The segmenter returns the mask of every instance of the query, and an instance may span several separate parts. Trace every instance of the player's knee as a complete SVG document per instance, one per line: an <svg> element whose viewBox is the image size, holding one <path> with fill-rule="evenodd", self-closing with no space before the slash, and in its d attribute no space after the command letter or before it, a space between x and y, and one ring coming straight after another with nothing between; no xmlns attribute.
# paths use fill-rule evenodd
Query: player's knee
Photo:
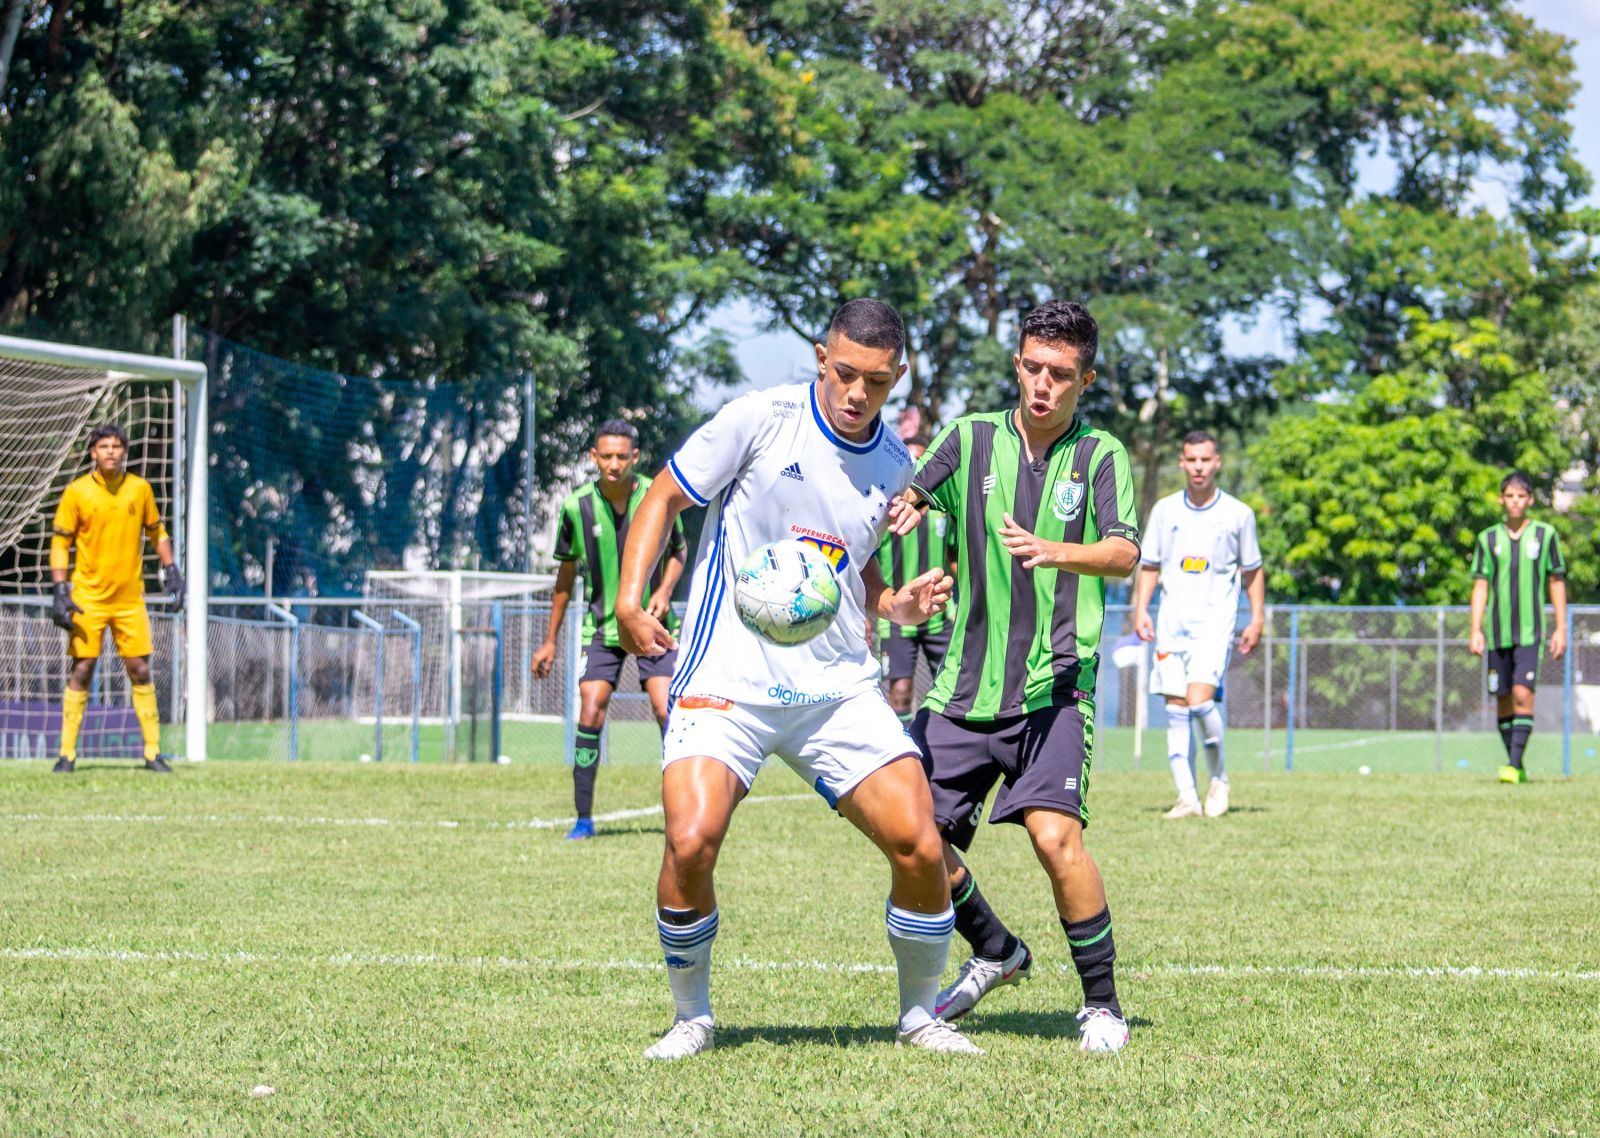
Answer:
<svg viewBox="0 0 1600 1138"><path fill-rule="evenodd" d="M695 822L669 827L666 837L666 845L668 860L679 876L698 876L708 873L714 868L721 842L721 836L709 827Z"/></svg>
<svg viewBox="0 0 1600 1138"><path fill-rule="evenodd" d="M893 835L886 835L882 844L886 854L900 870L917 874L933 872L941 874L945 873L943 846L937 831L931 825Z"/></svg>

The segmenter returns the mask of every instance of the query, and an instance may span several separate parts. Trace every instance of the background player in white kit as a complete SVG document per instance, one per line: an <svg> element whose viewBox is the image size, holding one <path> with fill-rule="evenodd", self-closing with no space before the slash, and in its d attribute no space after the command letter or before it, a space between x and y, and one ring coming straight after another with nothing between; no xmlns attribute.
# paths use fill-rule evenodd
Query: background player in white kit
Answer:
<svg viewBox="0 0 1600 1138"><path fill-rule="evenodd" d="M1200 727L1211 779L1202 813L1217 817L1229 809L1229 791L1223 751L1224 720L1217 703L1233 642L1241 582L1250 601L1251 618L1238 637L1240 655L1248 654L1259 641L1264 625L1265 584L1253 510L1215 485L1222 463L1218 441L1206 431L1191 431L1183 438L1180 462L1187 484L1185 490L1158 500L1146 524L1134 600L1136 632L1144 641L1155 640L1156 659L1149 690L1166 697L1169 759L1179 798L1166 817L1178 818L1202 815L1193 762L1193 727ZM1163 593L1158 622L1153 624L1148 611L1158 580Z"/></svg>
<svg viewBox="0 0 1600 1138"><path fill-rule="evenodd" d="M942 1052L979 1053L977 1048L932 1012L955 921L931 797L919 752L884 698L866 636L868 615L919 625L949 598L953 581L938 567L895 590L887 588L874 556L889 518L909 508L899 499L914 471L908 450L883 425L878 413L903 370L904 329L895 310L878 301L849 301L834 314L825 344L816 345L819 380L750 393L731 402L687 439L637 508L624 551L616 608L625 647L649 656L671 649L675 639L639 604L644 583L677 514L690 505L708 506L674 675L663 759L664 855L657 890L657 924L677 1014L671 1030L644 1054L651 1059L680 1059L711 1049L710 957L719 922L712 874L733 813L769 753L778 755L886 854L892 869L886 924L901 983L898 1042ZM780 539L806 540L830 556L840 577L842 600L836 620L812 641L786 648L769 644L745 629L734 609L732 584L741 563L760 546Z"/></svg>

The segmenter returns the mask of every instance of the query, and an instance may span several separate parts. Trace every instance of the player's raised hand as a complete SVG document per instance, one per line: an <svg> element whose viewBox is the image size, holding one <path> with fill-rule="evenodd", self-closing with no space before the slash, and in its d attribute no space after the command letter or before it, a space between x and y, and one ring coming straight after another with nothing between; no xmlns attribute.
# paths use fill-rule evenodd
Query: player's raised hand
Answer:
<svg viewBox="0 0 1600 1138"><path fill-rule="evenodd" d="M631 654L642 656L660 656L677 646L675 638L655 616L634 604L626 605L619 603L616 610L621 646Z"/></svg>
<svg viewBox="0 0 1600 1138"><path fill-rule="evenodd" d="M915 578L893 593L889 602L887 618L892 624L909 625L920 625L940 611L950 598L954 588L954 579L941 567L935 567Z"/></svg>
<svg viewBox="0 0 1600 1138"><path fill-rule="evenodd" d="M530 669L534 678L542 680L550 674L556 654L556 647L554 643L545 640L534 653L530 662Z"/></svg>
<svg viewBox="0 0 1600 1138"><path fill-rule="evenodd" d="M888 532L898 536L903 536L911 532L922 522L925 512L917 503L917 501L908 490L904 495L892 499L889 505L888 514L889 521Z"/></svg>
<svg viewBox="0 0 1600 1138"><path fill-rule="evenodd" d="M1003 524L999 532L1004 546L1012 555L1023 558L1023 568L1032 569L1052 560L1054 551L1053 543L1047 542L1019 525L1009 513L1002 513Z"/></svg>

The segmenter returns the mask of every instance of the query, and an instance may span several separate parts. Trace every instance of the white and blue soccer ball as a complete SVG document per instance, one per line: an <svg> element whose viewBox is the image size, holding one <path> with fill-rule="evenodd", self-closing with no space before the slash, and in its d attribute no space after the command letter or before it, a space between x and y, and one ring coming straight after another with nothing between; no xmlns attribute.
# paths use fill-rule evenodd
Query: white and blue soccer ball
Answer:
<svg viewBox="0 0 1600 1138"><path fill-rule="evenodd" d="M741 621L756 635L773 644L787 646L803 643L822 633L833 621L840 607L841 587L831 561L815 546L799 540L780 540L760 547L748 557L738 572L735 588L735 605Z"/></svg>

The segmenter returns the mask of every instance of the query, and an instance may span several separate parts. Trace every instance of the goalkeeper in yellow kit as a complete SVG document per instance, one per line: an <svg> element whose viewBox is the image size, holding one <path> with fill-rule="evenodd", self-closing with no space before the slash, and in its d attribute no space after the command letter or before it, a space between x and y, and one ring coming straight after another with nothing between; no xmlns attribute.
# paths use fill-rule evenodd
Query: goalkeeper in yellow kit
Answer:
<svg viewBox="0 0 1600 1138"><path fill-rule="evenodd" d="M146 770L171 772L167 757L159 753L159 714L148 662L152 651L151 627L144 602L141 537L155 545L161 564L161 586L180 604L184 586L149 483L124 469L129 440L123 428L114 424L95 427L87 444L94 470L74 480L66 489L55 514L50 563L54 594L51 619L70 634L68 650L73 665L64 694L60 757L52 770L69 774L75 769L77 741L105 629L110 627L131 684L132 702L142 735ZM70 561L69 550L76 547L75 565Z"/></svg>

